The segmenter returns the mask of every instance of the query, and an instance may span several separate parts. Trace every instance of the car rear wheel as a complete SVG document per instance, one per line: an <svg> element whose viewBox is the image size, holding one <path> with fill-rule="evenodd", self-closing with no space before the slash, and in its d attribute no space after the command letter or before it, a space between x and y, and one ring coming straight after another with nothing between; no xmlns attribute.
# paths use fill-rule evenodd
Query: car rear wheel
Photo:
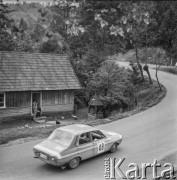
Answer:
<svg viewBox="0 0 177 180"><path fill-rule="evenodd" d="M68 165L70 169L74 169L77 168L80 162L80 158L79 157L75 157L77 158L74 158L71 160L70 161L68 164Z"/></svg>
<svg viewBox="0 0 177 180"><path fill-rule="evenodd" d="M115 142L111 147L109 152L113 153L114 152L117 150L117 144Z"/></svg>

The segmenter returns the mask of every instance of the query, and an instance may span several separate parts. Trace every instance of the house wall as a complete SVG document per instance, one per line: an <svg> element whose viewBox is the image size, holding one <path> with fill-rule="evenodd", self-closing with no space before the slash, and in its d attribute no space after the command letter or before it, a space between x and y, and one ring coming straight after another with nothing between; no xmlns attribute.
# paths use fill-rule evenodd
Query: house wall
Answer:
<svg viewBox="0 0 177 180"><path fill-rule="evenodd" d="M42 94L42 112L57 112L72 111L74 107L74 94L73 90L66 90L64 91L43 91Z"/></svg>
<svg viewBox="0 0 177 180"><path fill-rule="evenodd" d="M30 106L31 100L31 93L30 91L26 91L22 92L22 91L20 92L6 92L5 95L5 108L1 108L0 111L0 118L12 116L16 116L20 115L27 114L31 113L31 104Z"/></svg>
<svg viewBox="0 0 177 180"><path fill-rule="evenodd" d="M23 107L30 107L31 105L31 92L29 91L21 91L19 92L6 92L6 108L10 108Z"/></svg>
<svg viewBox="0 0 177 180"><path fill-rule="evenodd" d="M43 114L53 112L62 112L73 111L74 105L74 91L72 90L65 90L63 91L41 91L42 95L41 98L43 99L41 100L42 104L41 108ZM28 114L31 115L32 105L32 101L31 103L32 98L31 95L32 95L31 91L23 91L21 92L6 92L6 108L4 108L0 109L0 120L1 122L2 118L12 116L24 115Z"/></svg>

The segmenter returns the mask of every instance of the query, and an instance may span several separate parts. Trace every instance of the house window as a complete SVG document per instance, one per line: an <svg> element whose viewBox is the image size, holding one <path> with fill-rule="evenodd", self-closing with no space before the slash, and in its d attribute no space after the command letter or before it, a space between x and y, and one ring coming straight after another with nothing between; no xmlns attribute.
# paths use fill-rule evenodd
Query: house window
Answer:
<svg viewBox="0 0 177 180"><path fill-rule="evenodd" d="M5 106L5 93L0 93L0 108L4 108Z"/></svg>

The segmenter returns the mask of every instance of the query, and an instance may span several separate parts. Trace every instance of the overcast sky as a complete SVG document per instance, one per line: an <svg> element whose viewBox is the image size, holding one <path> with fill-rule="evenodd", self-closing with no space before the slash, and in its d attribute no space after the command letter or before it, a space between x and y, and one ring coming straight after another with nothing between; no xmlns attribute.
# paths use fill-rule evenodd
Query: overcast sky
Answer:
<svg viewBox="0 0 177 180"><path fill-rule="evenodd" d="M19 2L34 2L43 3L41 4L45 3L44 4L47 3L51 2L51 0L19 0ZM15 3L18 1L16 0L3 0L4 3Z"/></svg>

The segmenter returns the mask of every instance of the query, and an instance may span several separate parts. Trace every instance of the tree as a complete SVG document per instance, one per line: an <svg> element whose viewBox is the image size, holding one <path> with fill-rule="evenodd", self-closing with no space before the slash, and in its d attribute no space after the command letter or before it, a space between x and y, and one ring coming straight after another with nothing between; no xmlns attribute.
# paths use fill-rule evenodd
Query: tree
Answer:
<svg viewBox="0 0 177 180"><path fill-rule="evenodd" d="M150 82L151 84L152 82L149 70L147 64L147 56L148 36L147 31L148 25L149 25L151 20L151 16L154 10L154 6L155 7L153 2L145 1L140 1L138 2L130 2L130 3L127 9L128 10L126 15L124 19L126 19L126 29L128 37L128 40L130 37L130 43L135 49L136 53L136 57L137 63L141 73L142 81L144 81L142 66L139 61L138 54L138 48L145 46L146 48L146 63L143 69L147 72Z"/></svg>
<svg viewBox="0 0 177 180"><path fill-rule="evenodd" d="M8 14L12 12L13 11L9 10L8 6L4 4L2 0L0 0L0 40L1 38L0 45L0 50L3 51L4 50L9 51L7 50L11 51L14 50L15 44L12 33L13 26L14 24L13 25L13 20L8 17Z"/></svg>
<svg viewBox="0 0 177 180"><path fill-rule="evenodd" d="M156 77L160 91L162 91L162 90L159 80L158 76L158 72L160 68L160 67L166 60L166 53L159 48L156 48L154 55L155 54L156 71Z"/></svg>
<svg viewBox="0 0 177 180"><path fill-rule="evenodd" d="M110 111L117 109L123 108L124 109L128 109L135 105L135 96L130 76L132 72L131 71L124 68L119 67L116 63L109 61L105 61L102 65L98 70L91 78L87 86L88 91L90 95L90 97L96 94L101 98L104 104L104 108Z"/></svg>
<svg viewBox="0 0 177 180"><path fill-rule="evenodd" d="M45 35L46 31L44 27L42 25L40 21L41 20L37 20L37 21L32 32L30 34L32 38L33 39L37 42L42 42L42 40Z"/></svg>
<svg viewBox="0 0 177 180"><path fill-rule="evenodd" d="M122 42L123 38L119 35L115 38L115 34L111 34L111 33L110 29L114 27L111 26L114 21L119 20L119 15L122 13L117 13L117 10L114 8L120 9L117 7L119 4L119 2L111 2L107 1L103 2L103 1L99 2L87 1L84 6L82 11L81 12L82 17L80 21L80 24L84 27L86 36L87 36L87 45L88 53L86 53L86 57L88 55L87 62L91 65L94 72L101 64L106 59L108 55L111 55L120 52L123 47L123 43ZM91 55L94 58L90 58ZM95 70L93 68L95 65Z"/></svg>
<svg viewBox="0 0 177 180"><path fill-rule="evenodd" d="M0 40L1 38L0 43L0 51L13 51L15 48L15 43L12 35L5 31L1 31L0 29Z"/></svg>
<svg viewBox="0 0 177 180"><path fill-rule="evenodd" d="M28 29L28 25L27 21L23 18L21 18L19 26L19 28L25 31L29 30Z"/></svg>
<svg viewBox="0 0 177 180"><path fill-rule="evenodd" d="M17 36L14 36L15 45L14 50L20 52L34 52L38 51L38 45L39 47L38 43L35 43L37 42L33 40L28 32L26 32L20 33L20 32L15 35Z"/></svg>
<svg viewBox="0 0 177 180"><path fill-rule="evenodd" d="M130 47L135 49L136 56L136 60L141 73L142 81L144 81L143 69L141 64L140 63L138 55L138 48L145 46L147 47L147 29L149 23L151 19L150 20L150 15L151 15L155 7L153 2L149 1L142 1L134 2L136 1L123 2L119 2L119 1L112 4L115 6L110 8L110 10L107 9L103 9L103 5L100 9L99 13L98 14L98 10L95 14L96 14L96 18L100 23L100 27L101 25L102 29L107 26L110 27L110 34L115 36L119 35L123 37L125 41ZM151 84L152 82L151 77L148 68L147 63L146 61L146 65L144 69L148 74L149 78ZM105 12L106 13L106 18L104 15ZM111 14L107 13L111 11ZM143 36L146 37L144 40ZM100 11L103 12L103 13L100 13Z"/></svg>
<svg viewBox="0 0 177 180"><path fill-rule="evenodd" d="M5 51L28 51L32 52L36 43L32 42L31 38L28 33L25 33L24 30L26 30L24 26L24 21L25 20L21 19L20 28L18 28L13 19L10 19L10 17L9 13L13 12L11 11L7 5L3 4L3 1L1 0L0 3L0 40L1 38L0 45L0 50Z"/></svg>
<svg viewBox="0 0 177 180"><path fill-rule="evenodd" d="M157 12L154 18L157 23L158 24L154 27L156 34L156 38L154 42L154 45L157 46L162 46L165 51L166 51L168 56L173 60L173 65L175 64L177 57L177 34L177 14L176 10L177 6L177 2L175 1L159 1L157 2L156 3L156 8Z"/></svg>

